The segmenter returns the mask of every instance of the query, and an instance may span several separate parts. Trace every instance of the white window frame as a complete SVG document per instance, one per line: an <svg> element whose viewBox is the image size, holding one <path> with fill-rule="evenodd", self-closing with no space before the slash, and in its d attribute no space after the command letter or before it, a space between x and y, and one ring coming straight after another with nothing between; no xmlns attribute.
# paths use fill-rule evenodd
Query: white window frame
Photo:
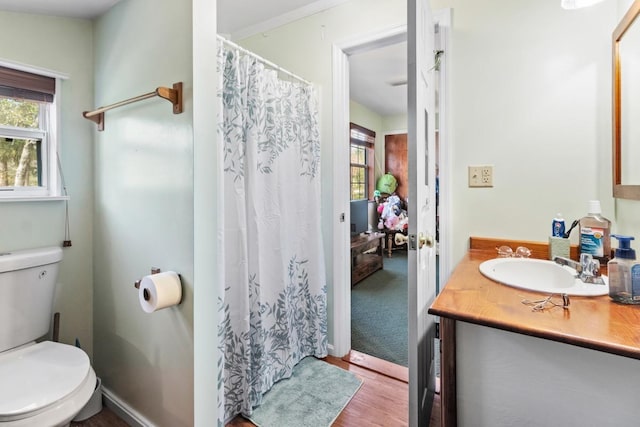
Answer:
<svg viewBox="0 0 640 427"><path fill-rule="evenodd" d="M41 140L42 169L41 173L42 179L42 186L36 187L5 187L0 193L0 202L29 201L69 200L68 195L64 194L58 164L60 117L58 113L61 109L61 81L69 77L58 72L30 66L0 59L0 66L11 68L18 70L55 78L56 90L53 102L44 104L40 109L40 123L41 129L30 129L9 127L0 125L0 135L18 138L33 138Z"/></svg>

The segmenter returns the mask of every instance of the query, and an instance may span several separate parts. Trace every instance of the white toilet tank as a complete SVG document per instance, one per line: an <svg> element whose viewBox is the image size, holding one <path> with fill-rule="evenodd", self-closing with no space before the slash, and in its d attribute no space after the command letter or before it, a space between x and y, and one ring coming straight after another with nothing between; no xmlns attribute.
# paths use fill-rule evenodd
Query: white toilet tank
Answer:
<svg viewBox="0 0 640 427"><path fill-rule="evenodd" d="M22 345L48 334L52 318L53 299L58 272L59 263L62 259L62 249L58 247L41 248L8 252L0 252L0 352Z"/></svg>

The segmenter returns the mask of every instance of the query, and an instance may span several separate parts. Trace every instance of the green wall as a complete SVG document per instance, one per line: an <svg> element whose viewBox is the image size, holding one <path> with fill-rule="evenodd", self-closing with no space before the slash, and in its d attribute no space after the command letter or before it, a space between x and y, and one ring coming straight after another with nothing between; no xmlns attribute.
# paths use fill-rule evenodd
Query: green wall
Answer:
<svg viewBox="0 0 640 427"><path fill-rule="evenodd" d="M4 35L0 39L0 60L46 69L68 75L68 79L63 81L58 94L61 98L61 138L59 142L59 153L69 194L70 231L72 240L72 247L64 249L64 258L61 264L53 311L61 312L60 341L71 344L78 338L84 350L92 356L92 316L93 270L92 248L93 143L92 128L88 121L81 116L82 111L90 108L93 104L93 72L92 23L88 20L4 12L0 10L0 26ZM60 246L64 240L65 214L65 205L64 201L24 202L0 202L0 251L6 251L47 246Z"/></svg>
<svg viewBox="0 0 640 427"><path fill-rule="evenodd" d="M407 116L404 114L393 116L382 116L362 105L356 102L351 100L349 106L350 122L354 123L376 132L375 149L375 159L374 172L376 183L380 176L386 173L385 166L385 134L392 132L401 132L405 133L407 128Z"/></svg>
<svg viewBox="0 0 640 427"><path fill-rule="evenodd" d="M384 135L382 129L383 118L381 116L362 105L354 101L350 101L349 106L350 110L349 112L350 116L349 121L373 131L376 133L374 152L374 177L375 175L374 189L378 178L384 173L385 156L384 143ZM372 194L368 196L371 198Z"/></svg>
<svg viewBox="0 0 640 427"><path fill-rule="evenodd" d="M106 112L105 132L96 133L95 143L94 294L94 365L106 388L154 424L173 427L193 425L193 282L194 230L193 186L192 17L191 2L142 0L123 0L96 21L95 28L95 105L105 105L149 92L160 86L171 87L174 82L182 81L184 85L184 113L174 116L171 103L158 97ZM150 272L151 266L180 273L183 285L183 299L180 305L149 314L140 309L134 281Z"/></svg>
<svg viewBox="0 0 640 427"><path fill-rule="evenodd" d="M604 2L592 7L573 11L563 10L557 0L530 1L526 0L456 0L452 1L433 1L440 7L452 6L451 48L447 58L449 67L449 132L452 165L447 172L441 164L440 173L450 177L452 260L454 266L467 250L469 236L503 237L547 242L551 218L559 211L570 221L586 215L588 199L601 199L604 214L613 220L613 201L611 191L611 33L617 22L615 2ZM494 188L468 188L468 165L494 165ZM577 243L577 233L573 233L572 243Z"/></svg>

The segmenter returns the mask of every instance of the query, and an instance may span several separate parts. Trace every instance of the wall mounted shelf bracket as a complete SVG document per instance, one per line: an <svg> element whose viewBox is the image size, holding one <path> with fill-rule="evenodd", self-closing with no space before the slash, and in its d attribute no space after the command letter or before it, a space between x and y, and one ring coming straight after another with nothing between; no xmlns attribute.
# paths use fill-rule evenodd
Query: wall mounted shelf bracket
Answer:
<svg viewBox="0 0 640 427"><path fill-rule="evenodd" d="M154 91L106 106L92 111L87 111L83 112L83 117L96 123L98 127L98 131L104 131L104 113L109 110L136 102L157 96L165 99L171 102L173 106L173 114L179 114L183 112L183 95L182 82L173 83L173 88L163 87L159 87Z"/></svg>

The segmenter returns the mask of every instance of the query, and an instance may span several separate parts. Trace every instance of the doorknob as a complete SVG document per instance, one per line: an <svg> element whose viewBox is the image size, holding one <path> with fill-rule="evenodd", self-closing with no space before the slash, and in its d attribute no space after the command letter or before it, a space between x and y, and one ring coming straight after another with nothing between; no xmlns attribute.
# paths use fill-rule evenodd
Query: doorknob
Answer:
<svg viewBox="0 0 640 427"><path fill-rule="evenodd" d="M422 232L420 232L419 235L419 246L420 250L426 243L427 247L432 248L434 245L433 237L430 235L426 235Z"/></svg>

